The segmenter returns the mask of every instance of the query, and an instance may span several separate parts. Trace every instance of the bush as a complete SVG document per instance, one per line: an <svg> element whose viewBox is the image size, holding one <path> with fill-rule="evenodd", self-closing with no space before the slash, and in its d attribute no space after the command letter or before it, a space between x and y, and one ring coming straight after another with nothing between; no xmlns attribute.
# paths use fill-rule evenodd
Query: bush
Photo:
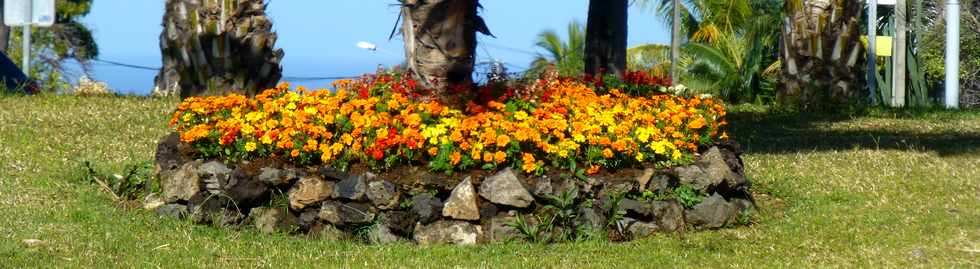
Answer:
<svg viewBox="0 0 980 269"><path fill-rule="evenodd" d="M662 167L691 162L699 147L728 138L723 130L725 111L720 101L695 97L688 98L647 91L641 96L631 96L616 88L600 88L605 94L598 94L595 84L567 78L542 79L516 87L490 85L457 91L482 94L501 89L495 98L473 98L460 108L450 107L435 101L421 100L425 89L418 89L414 81L394 72L335 82L336 91L310 91L302 87L293 90L286 84L265 91L252 99L239 95L188 98L179 105L171 120L182 141L191 145L204 157L244 160L268 157L284 158L301 165L320 163L343 169L356 162L365 164L373 169L386 169L403 164L424 164L434 171L452 172L474 168L493 169L511 165L528 173L539 173L551 168L566 169L577 173L596 173L600 170L653 163Z"/></svg>

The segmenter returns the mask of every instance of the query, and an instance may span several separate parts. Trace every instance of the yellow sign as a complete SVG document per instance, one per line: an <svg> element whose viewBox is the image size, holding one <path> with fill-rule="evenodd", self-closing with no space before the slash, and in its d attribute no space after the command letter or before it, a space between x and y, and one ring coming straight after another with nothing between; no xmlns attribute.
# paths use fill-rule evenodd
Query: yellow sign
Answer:
<svg viewBox="0 0 980 269"><path fill-rule="evenodd" d="M875 44L876 46L875 52L877 56L882 57L891 57L892 55L893 38L890 36L876 36ZM861 41L864 47L867 48L868 44L867 36L861 36Z"/></svg>

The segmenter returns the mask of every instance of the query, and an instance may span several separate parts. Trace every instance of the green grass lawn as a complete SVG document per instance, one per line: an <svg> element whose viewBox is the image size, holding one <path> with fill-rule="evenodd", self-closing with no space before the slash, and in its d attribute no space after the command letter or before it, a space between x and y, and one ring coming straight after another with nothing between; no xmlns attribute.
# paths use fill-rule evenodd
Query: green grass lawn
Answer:
<svg viewBox="0 0 980 269"><path fill-rule="evenodd" d="M747 174L752 180L761 211L754 226L655 237L626 243L588 242L548 245L515 243L470 247L418 247L408 243L379 246L311 239L298 236L260 234L251 230L235 231L191 224L120 205L94 185L80 181L85 160L102 170L120 172L127 166L152 160L157 140L169 131L166 122L177 101L126 97L33 96L29 97L0 97L0 267L271 267L275 266L328 267L648 267L980 267L980 112L921 111L917 112L874 110L854 116L797 116L775 115L745 107L730 114L733 136L744 145ZM41 245L26 246L24 239L42 239Z"/></svg>

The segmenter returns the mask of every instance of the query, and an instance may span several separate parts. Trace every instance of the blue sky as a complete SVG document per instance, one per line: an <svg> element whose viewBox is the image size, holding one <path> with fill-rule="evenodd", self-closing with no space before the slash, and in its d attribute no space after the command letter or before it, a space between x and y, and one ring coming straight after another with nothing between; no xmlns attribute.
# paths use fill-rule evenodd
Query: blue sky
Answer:
<svg viewBox="0 0 980 269"><path fill-rule="evenodd" d="M277 46L285 50L284 75L290 77L348 76L372 72L380 65L391 66L402 62L402 43L399 37L388 42L387 38L394 24L398 11L394 0L271 0L268 12L279 35ZM508 63L512 70L525 68L534 57L534 41L537 34L546 29L553 29L562 34L569 21L577 20L584 24L587 16L588 0L482 0L484 8L481 13L496 38L481 36L478 40L485 44L478 49L478 62L494 58ZM100 47L101 59L155 67L160 65L158 37L161 30L163 0L94 0L93 12L82 20L90 26ZM152 88L155 72L96 63L93 76L98 80L107 81L113 89L126 93L146 94ZM669 34L663 23L652 12L630 8L628 45L651 43L669 43ZM379 49L375 53L354 46L359 40L376 44ZM325 87L328 81L306 81L299 83L310 87Z"/></svg>

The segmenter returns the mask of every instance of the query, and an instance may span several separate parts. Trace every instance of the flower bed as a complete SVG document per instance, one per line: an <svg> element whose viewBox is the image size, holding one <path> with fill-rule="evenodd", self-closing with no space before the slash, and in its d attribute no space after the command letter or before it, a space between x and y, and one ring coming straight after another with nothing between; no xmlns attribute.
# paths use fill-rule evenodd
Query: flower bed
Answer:
<svg viewBox="0 0 980 269"><path fill-rule="evenodd" d="M380 75L353 81L348 80L335 83L336 91L309 91L301 87L292 90L285 84L262 93L252 99L239 95L215 97L189 98L180 104L171 121L183 141L192 145L206 158L246 160L278 155L300 165L321 163L344 169L352 163L362 163L378 171L404 164L424 164L434 171L452 172L476 168L493 169L510 166L528 173L540 174L548 169L562 169L577 173L594 174L601 170L655 164L661 167L691 163L699 147L725 140L728 136L720 129L725 125L723 105L714 99L688 98L669 95L631 96L614 89L600 95L588 84L568 79L539 82L532 86L534 92L520 98L509 94L481 105L471 102L463 109L449 107L436 101L419 101L414 82L397 75Z"/></svg>
<svg viewBox="0 0 980 269"><path fill-rule="evenodd" d="M551 242L596 237L625 240L660 232L676 232L688 227L712 229L747 222L754 207L737 145L727 141L723 107L717 100L662 94L664 81L641 73L631 73L622 81L605 76L580 79L546 78L523 84L496 83L469 89L452 89L466 106L452 107L433 100L422 100L425 91L396 73L336 82L336 91L314 91L282 85L251 98L237 95L185 99L174 113L171 123L177 131L161 140L157 152L157 171L161 193L147 198L146 207L166 216L188 217L197 222L224 226L248 224L263 232L303 232L337 239L357 238L378 244L408 239L420 244L468 244L522 238L530 241Z"/></svg>

